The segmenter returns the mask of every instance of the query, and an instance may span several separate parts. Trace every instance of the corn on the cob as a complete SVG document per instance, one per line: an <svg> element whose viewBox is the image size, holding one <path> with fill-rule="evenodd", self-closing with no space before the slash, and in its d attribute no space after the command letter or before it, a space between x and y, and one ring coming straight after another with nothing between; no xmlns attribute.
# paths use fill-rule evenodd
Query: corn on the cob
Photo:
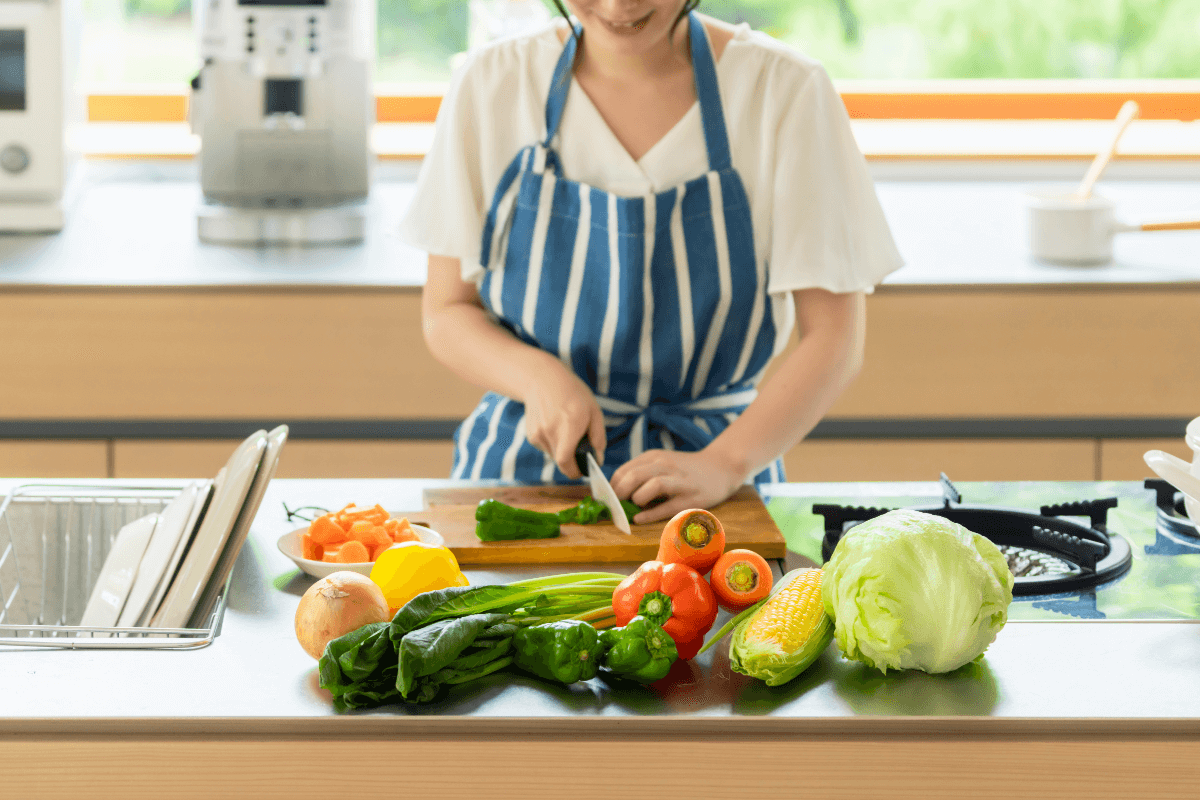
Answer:
<svg viewBox="0 0 1200 800"><path fill-rule="evenodd" d="M829 644L833 635L833 623L825 611L821 596L822 570L814 568L796 570L788 574L765 602L735 628L730 650L731 668L735 671L764 680L768 685L775 686L789 681L806 669Z"/></svg>

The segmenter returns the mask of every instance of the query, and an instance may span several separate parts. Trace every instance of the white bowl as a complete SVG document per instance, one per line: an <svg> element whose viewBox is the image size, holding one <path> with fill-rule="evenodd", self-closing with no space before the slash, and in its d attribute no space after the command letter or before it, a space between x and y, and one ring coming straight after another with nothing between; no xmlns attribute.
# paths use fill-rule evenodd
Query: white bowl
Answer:
<svg viewBox="0 0 1200 800"><path fill-rule="evenodd" d="M321 578L338 571L353 571L368 577L375 562L333 563L302 558L302 535L309 529L305 527L284 534L278 541L277 546L282 553L296 563L301 570L314 577ZM439 546L445 546L445 540L440 534L427 527L413 524L411 528L423 543Z"/></svg>

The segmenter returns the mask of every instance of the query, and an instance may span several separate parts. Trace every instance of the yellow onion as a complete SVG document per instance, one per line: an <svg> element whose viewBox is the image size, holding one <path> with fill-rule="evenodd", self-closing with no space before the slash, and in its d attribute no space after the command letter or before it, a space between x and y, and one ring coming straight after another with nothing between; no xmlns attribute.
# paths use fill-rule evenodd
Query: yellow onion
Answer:
<svg viewBox="0 0 1200 800"><path fill-rule="evenodd" d="M295 627L297 638L304 651L317 660L321 657L328 642L368 624L387 621L390 617L389 606L380 588L366 576L351 571L337 571L314 583L301 598L295 617Z"/></svg>

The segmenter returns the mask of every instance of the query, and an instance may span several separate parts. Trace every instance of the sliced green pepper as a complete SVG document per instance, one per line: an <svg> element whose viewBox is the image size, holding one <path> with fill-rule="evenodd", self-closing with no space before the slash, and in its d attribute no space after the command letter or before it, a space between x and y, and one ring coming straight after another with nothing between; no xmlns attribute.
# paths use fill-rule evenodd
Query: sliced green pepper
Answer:
<svg viewBox="0 0 1200 800"><path fill-rule="evenodd" d="M651 683L665 677L678 655L675 643L662 627L645 617L637 615L624 627L607 629L600 634L601 642L607 649L601 666L617 675L645 683Z"/></svg>
<svg viewBox="0 0 1200 800"><path fill-rule="evenodd" d="M598 633L592 626L579 620L564 620L522 628L513 637L513 658L516 665L542 678L567 684L596 677L603 652Z"/></svg>
<svg viewBox="0 0 1200 800"><path fill-rule="evenodd" d="M591 497L586 497L577 504L557 513L557 520L562 524L591 524L602 520L611 519L611 514L604 503ZM629 501L623 499L620 503L628 518L632 519L633 516L641 511L640 507Z"/></svg>
<svg viewBox="0 0 1200 800"><path fill-rule="evenodd" d="M559 523L557 515L512 507L493 499L485 499L479 503L475 511L477 537L482 541L490 541L552 538L559 536Z"/></svg>

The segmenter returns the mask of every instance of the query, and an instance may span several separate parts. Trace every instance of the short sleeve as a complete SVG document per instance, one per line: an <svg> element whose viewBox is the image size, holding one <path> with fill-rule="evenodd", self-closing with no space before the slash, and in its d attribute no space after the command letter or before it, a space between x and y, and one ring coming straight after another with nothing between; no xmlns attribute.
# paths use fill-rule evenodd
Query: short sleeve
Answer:
<svg viewBox="0 0 1200 800"><path fill-rule="evenodd" d="M864 158L855 141L847 113L839 95L825 70L815 65L795 92L784 101L775 144L776 158L770 216L771 236L768 253L770 292L777 293L809 288L822 288L835 292L869 291L903 264L887 223Z"/></svg>
<svg viewBox="0 0 1200 800"><path fill-rule="evenodd" d="M432 145L423 159L411 202L399 225L399 235L407 243L430 254L461 259L463 279L471 282L481 270L479 263L483 219L486 211L481 170L479 106L477 102L476 71L470 58L454 74L438 113Z"/></svg>

